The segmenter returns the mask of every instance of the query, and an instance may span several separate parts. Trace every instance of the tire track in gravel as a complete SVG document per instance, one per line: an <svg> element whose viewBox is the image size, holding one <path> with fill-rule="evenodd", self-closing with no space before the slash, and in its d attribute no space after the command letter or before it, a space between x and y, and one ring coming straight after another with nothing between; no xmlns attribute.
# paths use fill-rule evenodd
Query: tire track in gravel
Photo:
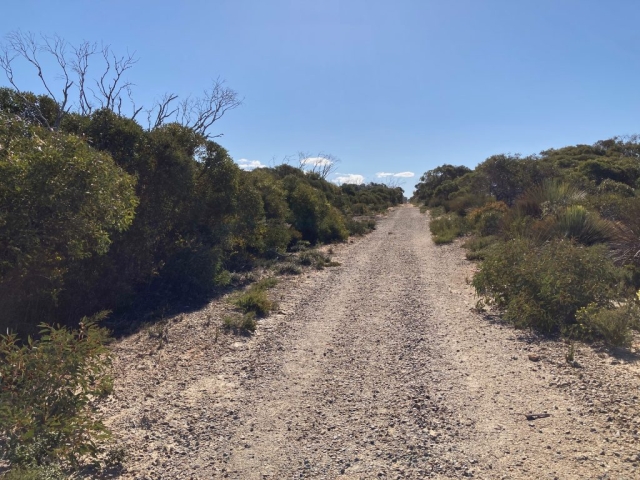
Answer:
<svg viewBox="0 0 640 480"><path fill-rule="evenodd" d="M503 478L638 478L637 429L623 427L626 418L637 417L638 376L629 370L615 372L620 384L629 385L623 396L610 395L625 405L623 420L611 422L611 411L595 411L590 397L579 396L564 385L590 384L590 372L609 372L598 356L584 353L594 367L578 373L561 362L564 346L493 324L470 310L476 299L464 279L474 270L457 245L436 247L430 239L427 218L408 205L391 212L370 235L352 244L333 247L342 266L285 280L271 293L280 295L281 312L261 321L256 335L250 338L224 336L218 342L214 319L219 319L230 308L222 301L170 324L169 341L161 350L150 349L144 333L124 340L115 349L121 374L116 381L116 397L104 412L111 417L110 426L133 456L122 478L149 479L240 479ZM528 423L522 413L548 411L554 416ZM533 363L526 355L536 352L543 360Z"/></svg>

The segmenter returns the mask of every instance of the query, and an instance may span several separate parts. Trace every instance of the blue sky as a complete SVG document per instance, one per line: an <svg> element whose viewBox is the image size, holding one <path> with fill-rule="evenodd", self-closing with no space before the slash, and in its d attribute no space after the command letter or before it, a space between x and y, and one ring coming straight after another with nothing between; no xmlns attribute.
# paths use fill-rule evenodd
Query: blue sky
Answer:
<svg viewBox="0 0 640 480"><path fill-rule="evenodd" d="M415 172L415 178L401 177L409 194L423 172L443 163L475 165L494 153L527 153L639 132L640 79L640 2L608 0L397 0L393 2L373 0L259 0L155 2L130 0L56 1L3 1L0 29L1 36L15 29L60 35L72 43L87 40L109 43L116 52L135 51L139 61L128 77L136 84L134 95L138 103L148 104L168 90L183 96L205 89L212 78L221 77L245 99L243 105L226 116L215 126L225 135L219 139L235 159L272 164L298 152L329 153L341 159L338 175L362 175L366 181L375 181L377 173ZM18 71L22 86L38 90L33 73Z"/></svg>

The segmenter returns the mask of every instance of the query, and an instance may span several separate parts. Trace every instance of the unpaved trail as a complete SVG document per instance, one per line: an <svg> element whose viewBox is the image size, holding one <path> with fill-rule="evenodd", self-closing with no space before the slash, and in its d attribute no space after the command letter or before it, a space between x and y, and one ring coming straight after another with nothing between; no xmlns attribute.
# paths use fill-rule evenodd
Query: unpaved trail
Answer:
<svg viewBox="0 0 640 480"><path fill-rule="evenodd" d="M216 333L220 318L229 307L218 301L200 312L170 320L163 345L143 331L116 344L117 392L105 409L109 424L131 455L122 478L174 479L413 478L640 478L638 440L638 388L640 381L637 365L581 345L577 357L584 368L571 368L564 360L565 346L558 342L546 341L492 322L471 310L476 301L466 281L473 269L458 246L436 247L431 241L426 217L409 206L395 209L368 237L334 248L342 266L284 280L272 294L280 298L280 312L260 322L257 334L250 338ZM523 414L548 412L553 416L528 422ZM529 354L539 355L540 361L529 360Z"/></svg>

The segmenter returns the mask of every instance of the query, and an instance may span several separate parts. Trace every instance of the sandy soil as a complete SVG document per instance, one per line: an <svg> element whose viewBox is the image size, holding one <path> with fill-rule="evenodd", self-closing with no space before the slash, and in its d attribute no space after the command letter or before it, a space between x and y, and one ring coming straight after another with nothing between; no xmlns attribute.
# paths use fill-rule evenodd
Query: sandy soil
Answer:
<svg viewBox="0 0 640 480"><path fill-rule="evenodd" d="M410 206L395 209L369 236L335 248L334 258L343 266L286 278L270 294L280 302L280 311L259 323L258 332L249 338L222 332L219 319L232 308L223 301L214 302L200 312L174 317L162 331L142 332L116 343L116 394L104 408L109 425L130 454L122 479L288 479L459 478L464 477L508 479L640 478L640 450L638 445L640 368L635 355L578 345L575 367L565 361L566 345L504 326L473 310L476 300L466 280L472 276L474 265L466 261L459 245L436 247L430 239L426 216ZM549 417L527 421L527 413L550 413Z"/></svg>

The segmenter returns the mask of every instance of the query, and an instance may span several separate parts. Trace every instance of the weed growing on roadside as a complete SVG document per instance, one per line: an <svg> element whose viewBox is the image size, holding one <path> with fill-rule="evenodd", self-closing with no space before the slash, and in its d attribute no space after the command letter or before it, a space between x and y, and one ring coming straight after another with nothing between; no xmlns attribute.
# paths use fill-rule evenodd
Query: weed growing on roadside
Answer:
<svg viewBox="0 0 640 480"><path fill-rule="evenodd" d="M231 299L231 303L240 309L244 313L252 313L259 317L265 317L271 310L275 308L276 304L267 297L266 290L275 286L278 282L277 278L270 277L261 280L253 285L245 292Z"/></svg>
<svg viewBox="0 0 640 480"><path fill-rule="evenodd" d="M302 270L296 265L292 263L288 262L278 267L278 273L282 275L298 275L302 273Z"/></svg>
<svg viewBox="0 0 640 480"><path fill-rule="evenodd" d="M255 312L249 312L242 315L238 314L230 315L223 317L223 325L226 330L231 330L235 333L239 333L254 332L257 327L256 316Z"/></svg>

